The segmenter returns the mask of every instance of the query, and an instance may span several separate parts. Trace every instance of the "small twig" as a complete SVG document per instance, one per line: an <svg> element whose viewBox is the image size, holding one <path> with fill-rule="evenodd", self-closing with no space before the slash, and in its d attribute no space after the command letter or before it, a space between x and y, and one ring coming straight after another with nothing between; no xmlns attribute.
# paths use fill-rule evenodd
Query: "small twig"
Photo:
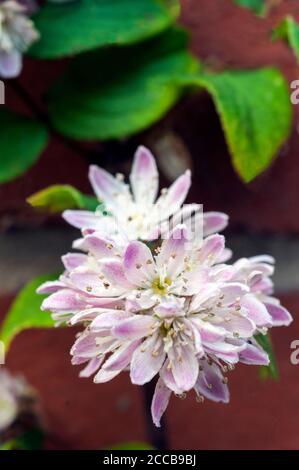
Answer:
<svg viewBox="0 0 299 470"><path fill-rule="evenodd" d="M153 423L150 409L151 409L151 404L153 395L155 388L155 384L153 380L142 387L143 390L144 400L145 415L146 421L147 434L149 442L155 449L159 450L163 450L168 449L168 444L167 440L165 418L162 419L162 424L161 428L157 428Z"/></svg>

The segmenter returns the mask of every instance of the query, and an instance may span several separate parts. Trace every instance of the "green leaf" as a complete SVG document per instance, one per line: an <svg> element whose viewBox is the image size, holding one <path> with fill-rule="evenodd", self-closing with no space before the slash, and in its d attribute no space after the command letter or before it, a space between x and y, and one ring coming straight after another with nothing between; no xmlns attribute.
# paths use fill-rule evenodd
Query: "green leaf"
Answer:
<svg viewBox="0 0 299 470"><path fill-rule="evenodd" d="M288 88L285 80L278 70L269 68L247 71L236 71L213 74L204 72L197 61L187 51L187 38L183 32L173 29L156 38L141 45L94 52L75 59L64 76L53 87L49 96L49 111L54 127L63 134L76 139L100 139L123 138L143 130L164 116L186 89L206 89L212 96L219 114L235 169L244 181L249 182L269 166L290 132L292 114Z"/></svg>
<svg viewBox="0 0 299 470"><path fill-rule="evenodd" d="M114 445L107 449L108 450L152 450L154 449L150 444L142 442L132 441L134 442L121 443Z"/></svg>
<svg viewBox="0 0 299 470"><path fill-rule="evenodd" d="M41 450L43 446L44 439L44 435L42 431L38 428L34 428L15 438L5 442L2 445L0 442L0 450Z"/></svg>
<svg viewBox="0 0 299 470"><path fill-rule="evenodd" d="M38 158L47 145L48 139L47 132L43 125L35 121L14 113L6 109L0 109L0 140L1 144L0 163L0 183L6 182L19 176L27 170Z"/></svg>
<svg viewBox="0 0 299 470"><path fill-rule="evenodd" d="M268 334L264 335L260 334L256 336L255 337L255 338L258 343L268 355L270 360L270 362L269 366L261 366L260 369L260 376L262 380L270 378L277 380L279 377L279 373L276 361L272 344L269 332Z"/></svg>
<svg viewBox="0 0 299 470"><path fill-rule="evenodd" d="M296 57L297 62L299 63L299 24L291 16L287 16L273 31L273 38L274 40L278 39L282 39L286 40L292 49Z"/></svg>
<svg viewBox="0 0 299 470"><path fill-rule="evenodd" d="M236 4L247 8L251 10L258 15L264 15L266 12L266 0L233 0Z"/></svg>
<svg viewBox="0 0 299 470"><path fill-rule="evenodd" d="M0 339L4 344L7 351L14 337L24 329L35 328L49 328L54 326L54 323L49 313L40 311L41 303L46 296L40 295L36 293L36 289L44 282L57 279L57 274L55 275L44 275L36 278L30 282L20 291L8 312L6 316L0 331Z"/></svg>
<svg viewBox="0 0 299 470"><path fill-rule="evenodd" d="M83 194L71 185L52 185L30 196L27 201L31 206L35 208L49 211L51 213L59 213L67 209L83 209L95 211L100 204L97 198Z"/></svg>
<svg viewBox="0 0 299 470"><path fill-rule="evenodd" d="M179 13L179 0L77 0L76 2L60 3L47 2L33 17L34 22L41 35L41 39L33 45L29 52L34 57L46 59L53 59L75 54L100 47L111 45L125 45L137 42L153 36L163 31L174 22Z"/></svg>
<svg viewBox="0 0 299 470"><path fill-rule="evenodd" d="M75 139L101 139L122 138L138 132L148 127L162 117L172 106L177 100L181 94L183 87L178 84L178 79L186 74L199 68L197 61L186 50L187 38L184 32L177 30L170 30L155 39L136 46L95 51L74 59L66 73L52 89L49 98L49 111L54 127L63 134Z"/></svg>
<svg viewBox="0 0 299 470"><path fill-rule="evenodd" d="M194 77L189 80L190 83L196 83L206 89L213 97L222 125L231 155L233 166L244 181L249 182L267 168L273 160L284 142L290 134L292 114L288 88L285 80L278 70L270 68L264 68L256 70L223 72L218 74L205 74L198 78Z"/></svg>

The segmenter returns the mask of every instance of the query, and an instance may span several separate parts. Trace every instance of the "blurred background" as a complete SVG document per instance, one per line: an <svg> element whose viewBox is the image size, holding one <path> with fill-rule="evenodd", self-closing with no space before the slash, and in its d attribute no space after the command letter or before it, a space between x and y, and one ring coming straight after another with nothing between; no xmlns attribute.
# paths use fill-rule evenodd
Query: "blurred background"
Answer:
<svg viewBox="0 0 299 470"><path fill-rule="evenodd" d="M211 403L198 404L190 393L186 401L173 397L166 416L170 449L299 449L298 419L299 401L299 367L290 363L290 343L299 337L297 317L299 313L299 162L298 107L294 106L292 134L281 147L277 157L265 172L248 184L243 182L232 167L229 153L214 102L208 93L196 92L185 96L158 122L129 138L95 143L80 143L85 157L71 144L66 145L59 135L54 135L38 161L23 175L0 186L0 320L4 316L19 289L37 275L61 270L60 256L70 250L71 241L78 236L78 232L67 226L58 215L50 215L33 210L26 201L30 195L52 184L71 184L85 193L92 193L87 180L88 164L96 162L110 171L127 173L134 150L139 143L147 144L157 156L164 183L168 183L189 166L193 171L193 185L188 200L203 203L204 210L221 210L230 215L230 226L225 232L228 246L233 250L235 258L263 253L273 255L277 260L275 277L276 293L295 318L290 328L277 328L272 336L280 373L279 380L260 381L258 368L239 365L229 376L231 402L227 405ZM108 384L95 385L88 379L78 379L78 369L70 365L69 351L74 335L73 329L25 330L14 341L7 356L6 365L12 372L22 372L39 393L46 423L53 436L47 443L48 448L92 449L108 447L118 442L147 440L141 390L132 384L124 373ZM299 78L296 58L287 44L269 39L272 30L287 14L299 21L299 5L297 0L275 1L266 17L260 18L249 9L240 7L229 0L181 0L180 24L188 28L191 34L190 51L214 70L250 69L274 65L282 71L288 83ZM64 70L67 61L40 61L37 69L35 60L27 57L18 83L29 89L36 102L42 105L42 97L49 84ZM6 101L10 108L26 114L28 108L15 88L6 86ZM254 90L247 89L249 96Z"/></svg>

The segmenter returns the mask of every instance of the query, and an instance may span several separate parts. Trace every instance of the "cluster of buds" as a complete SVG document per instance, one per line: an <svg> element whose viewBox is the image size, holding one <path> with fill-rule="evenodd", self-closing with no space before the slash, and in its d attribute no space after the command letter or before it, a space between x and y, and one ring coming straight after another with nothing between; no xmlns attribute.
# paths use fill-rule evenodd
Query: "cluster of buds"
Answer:
<svg viewBox="0 0 299 470"><path fill-rule="evenodd" d="M129 371L132 383L142 385L158 377L152 403L153 422L158 426L172 393L181 397L193 389L199 402L206 398L218 402L229 402L229 394L226 373L238 363L269 365L268 355L255 341L256 334L266 334L270 327L290 324L292 317L272 294L273 259L266 255L228 263L232 252L225 248L225 237L219 234L227 224L228 218L224 213L214 212L202 213L200 204L183 204L191 184L191 176L189 171L178 178L168 190L163 190L157 200L159 180L155 160L147 148L139 147L134 158L129 187L120 174L115 178L104 170L95 166L90 167L90 181L99 201L105 205L105 211L65 211L64 218L72 225L81 229L82 237L74 242L74 248L82 251L67 254L62 259L65 270L57 281L44 283L38 292L50 294L43 302L42 309L51 312L56 323L81 324L85 327L71 349L72 363L78 365L85 364L80 377L94 376L94 383L108 382L122 371ZM202 221L201 237L193 231L199 217Z"/></svg>

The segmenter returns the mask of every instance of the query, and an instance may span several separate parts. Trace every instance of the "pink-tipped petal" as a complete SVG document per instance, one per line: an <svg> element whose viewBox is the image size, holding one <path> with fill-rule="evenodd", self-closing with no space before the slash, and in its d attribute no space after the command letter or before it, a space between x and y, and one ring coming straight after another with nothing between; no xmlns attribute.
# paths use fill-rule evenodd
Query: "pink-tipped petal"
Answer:
<svg viewBox="0 0 299 470"><path fill-rule="evenodd" d="M117 205L117 197L121 194L126 192L126 186L123 182L118 180L105 170L95 165L91 165L89 169L89 178L93 189L99 200L109 205L113 206Z"/></svg>
<svg viewBox="0 0 299 470"><path fill-rule="evenodd" d="M39 294L49 294L54 293L60 290L65 287L65 284L63 282L56 280L58 281L48 281L42 284L36 291Z"/></svg>
<svg viewBox="0 0 299 470"><path fill-rule="evenodd" d="M248 343L246 347L243 351L240 352L240 361L243 363L250 365L264 365L268 366L270 361L268 355L263 349L256 345Z"/></svg>
<svg viewBox="0 0 299 470"><path fill-rule="evenodd" d="M70 289L63 289L54 293L48 297L43 301L41 306L41 310L45 311L60 312L64 311L65 312L71 312L71 313L82 310L86 307L86 301L83 300L78 293Z"/></svg>
<svg viewBox="0 0 299 470"><path fill-rule="evenodd" d="M117 376L121 371L122 370L116 370L110 371L112 370L106 370L102 368L96 375L94 378L94 383L105 383L111 380Z"/></svg>
<svg viewBox="0 0 299 470"><path fill-rule="evenodd" d="M159 210L160 220L164 220L174 214L178 211L185 200L191 185L191 173L188 169L184 174L179 177L169 188L166 194L162 194L159 198L157 202L157 209Z"/></svg>
<svg viewBox="0 0 299 470"><path fill-rule="evenodd" d="M90 325L90 329L93 331L108 330L112 328L122 321L129 317L129 313L121 310L111 310L97 309L96 311L98 312L97 316L93 319Z"/></svg>
<svg viewBox="0 0 299 470"><path fill-rule="evenodd" d="M94 374L99 368L103 362L104 356L100 356L102 357L96 357L90 360L87 365L79 374L80 377L83 378L87 378Z"/></svg>
<svg viewBox="0 0 299 470"><path fill-rule="evenodd" d="M114 326L113 331L113 335L121 339L130 339L130 340L142 338L147 336L152 333L152 328L156 322L151 315L143 315L139 314L119 322L118 324Z"/></svg>
<svg viewBox="0 0 299 470"><path fill-rule="evenodd" d="M258 326L263 327L263 326L267 327L272 326L272 318L264 304L260 301L252 294L246 294L242 299L241 303L242 307L246 309L248 317Z"/></svg>
<svg viewBox="0 0 299 470"><path fill-rule="evenodd" d="M166 386L177 395L183 394L183 390L178 388L177 384L173 376L171 365L170 361L167 359L164 364L160 372L160 376L163 380Z"/></svg>
<svg viewBox="0 0 299 470"><path fill-rule="evenodd" d="M191 321L198 330L200 334L202 341L210 343L211 342L217 342L223 340L225 335L225 329L217 326L212 325L210 322L203 321L199 318L194 317Z"/></svg>
<svg viewBox="0 0 299 470"><path fill-rule="evenodd" d="M152 418L155 426L160 427L160 422L163 415L167 408L171 395L171 390L166 386L160 377L156 385L151 407Z"/></svg>
<svg viewBox="0 0 299 470"><path fill-rule="evenodd" d="M154 157L148 149L143 146L139 146L135 154L135 155L130 176L130 181L135 201L138 203L149 205L153 203L157 197L158 185L158 172Z"/></svg>
<svg viewBox="0 0 299 470"><path fill-rule="evenodd" d="M172 365L172 370L173 376L178 388L184 391L187 391L194 387L195 383L197 379L199 369L198 362L194 349L189 345L180 345L180 350L175 352L172 348L169 352L168 355Z"/></svg>
<svg viewBox="0 0 299 470"><path fill-rule="evenodd" d="M235 282L228 282L230 283L223 284L221 288L222 299L221 302L223 306L229 306L235 302L237 298L242 298L242 296L249 292L249 288L244 284Z"/></svg>
<svg viewBox="0 0 299 470"><path fill-rule="evenodd" d="M100 279L100 275L93 271L79 272L73 271L75 272L70 273L70 279L74 287L79 290L89 295L96 296L95 299L100 296L100 300L104 297L117 297L123 294L127 289L119 285L114 285L105 279Z"/></svg>
<svg viewBox="0 0 299 470"><path fill-rule="evenodd" d="M75 227L81 229L86 228L90 228L94 229L98 228L102 218L98 215L90 211L72 210L67 210L63 212L62 216L66 222Z"/></svg>
<svg viewBox="0 0 299 470"><path fill-rule="evenodd" d="M229 392L228 387L224 379L220 369L215 363L210 365L205 361L201 361L200 366L201 370L199 374L198 379L194 387L197 393L215 402L229 403Z"/></svg>
<svg viewBox="0 0 299 470"><path fill-rule="evenodd" d="M293 319L290 313L282 306L278 304L266 303L265 305L269 314L271 316L273 323L274 326L288 326L293 320Z"/></svg>
<svg viewBox="0 0 299 470"><path fill-rule="evenodd" d="M164 240L161 246L161 250L156 259L157 265L162 268L164 265L166 268L167 275L171 277L179 273L183 270L184 263L184 259L186 255L186 251L188 247L189 234L186 226L182 225L177 225L171 233L168 239Z"/></svg>
<svg viewBox="0 0 299 470"><path fill-rule="evenodd" d="M123 262L116 260L109 260L101 262L101 268L104 275L108 282L115 286L126 289L133 289L134 287L125 276L124 267Z"/></svg>
<svg viewBox="0 0 299 470"><path fill-rule="evenodd" d="M150 250L144 243L137 241L130 243L127 248L125 253L124 262L125 274L127 278L130 282L136 286L143 286L144 288L145 283L149 283L155 278L154 262L152 254Z"/></svg>
<svg viewBox="0 0 299 470"><path fill-rule="evenodd" d="M63 256L62 257L62 261L66 269L66 270L70 271L77 268L77 267L82 265L86 263L88 258L87 259L87 255L79 253L69 253Z"/></svg>
<svg viewBox="0 0 299 470"><path fill-rule="evenodd" d="M199 254L198 259L201 263L205 263L209 265L213 264L217 261L224 249L225 241L224 236L217 234L216 235L212 235L205 239L200 250Z"/></svg>
<svg viewBox="0 0 299 470"><path fill-rule="evenodd" d="M203 233L204 237L206 237L214 233L219 232L225 229L228 223L228 217L225 213L217 212L207 212L203 214L203 223L204 221L203 229Z"/></svg>
<svg viewBox="0 0 299 470"><path fill-rule="evenodd" d="M162 366L165 359L165 354L163 350L163 344L161 338L157 335L153 335L145 340L135 351L132 358L131 365L130 377L133 384L142 385L150 381L160 370Z"/></svg>
<svg viewBox="0 0 299 470"><path fill-rule="evenodd" d="M126 343L117 349L106 361L103 365L103 369L111 371L122 370L128 366L131 360L133 354L136 349L140 343L140 341L132 341L134 342Z"/></svg>

